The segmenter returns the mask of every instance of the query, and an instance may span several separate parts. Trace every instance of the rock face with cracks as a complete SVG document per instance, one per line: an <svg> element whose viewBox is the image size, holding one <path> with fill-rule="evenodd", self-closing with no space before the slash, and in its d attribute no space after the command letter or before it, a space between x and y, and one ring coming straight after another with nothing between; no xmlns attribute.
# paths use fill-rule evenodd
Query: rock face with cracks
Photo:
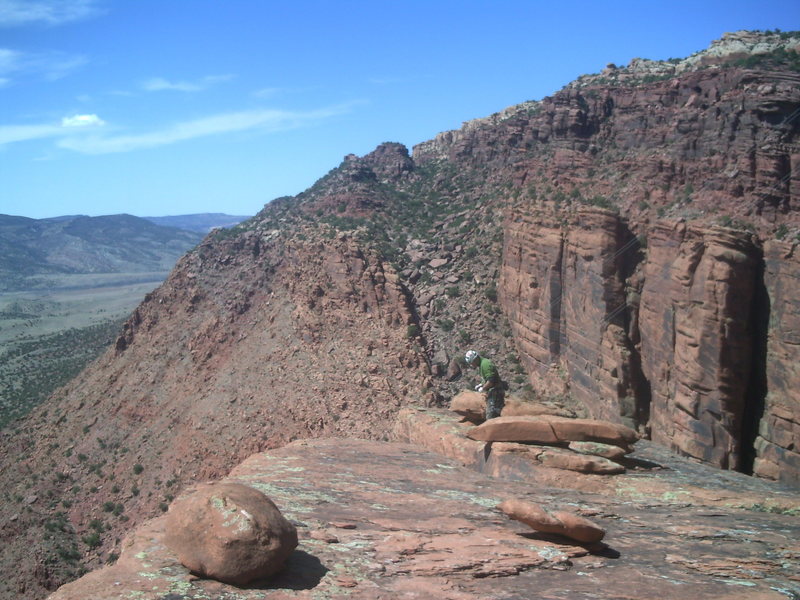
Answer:
<svg viewBox="0 0 800 600"><path fill-rule="evenodd" d="M235 483L201 485L173 503L167 516L165 544L176 553L181 563L194 574L237 585L245 585L254 580L266 578L280 570L297 545L297 532L295 527L285 519L275 504L266 495L251 487Z"/></svg>

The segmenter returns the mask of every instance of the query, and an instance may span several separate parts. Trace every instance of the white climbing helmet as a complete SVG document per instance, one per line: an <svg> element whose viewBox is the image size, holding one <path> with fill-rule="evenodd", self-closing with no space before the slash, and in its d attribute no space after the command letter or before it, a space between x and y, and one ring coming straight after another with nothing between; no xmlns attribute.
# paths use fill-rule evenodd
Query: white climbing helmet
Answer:
<svg viewBox="0 0 800 600"><path fill-rule="evenodd" d="M480 356L477 352L473 350L470 350L466 352L465 356L465 360L468 365L470 365Z"/></svg>

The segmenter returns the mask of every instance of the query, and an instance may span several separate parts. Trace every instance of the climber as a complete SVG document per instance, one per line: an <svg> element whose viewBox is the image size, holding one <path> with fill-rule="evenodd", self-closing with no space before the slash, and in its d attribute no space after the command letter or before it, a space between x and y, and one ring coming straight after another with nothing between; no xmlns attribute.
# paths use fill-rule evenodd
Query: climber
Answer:
<svg viewBox="0 0 800 600"><path fill-rule="evenodd" d="M482 357L474 350L470 350L466 352L465 359L467 365L474 368L478 368L482 379L482 383L476 386L475 390L486 394L486 420L500 416L504 403L504 385L494 364L491 360Z"/></svg>

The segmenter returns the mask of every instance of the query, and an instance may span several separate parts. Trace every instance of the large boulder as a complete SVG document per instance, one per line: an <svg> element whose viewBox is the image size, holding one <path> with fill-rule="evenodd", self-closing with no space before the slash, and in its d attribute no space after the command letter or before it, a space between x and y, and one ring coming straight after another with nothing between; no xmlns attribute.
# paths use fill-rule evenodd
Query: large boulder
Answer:
<svg viewBox="0 0 800 600"><path fill-rule="evenodd" d="M195 574L240 586L270 576L279 570L298 544L297 532L294 526L286 520L272 501L258 490L241 484L201 484L192 493L177 500L171 505L167 516L165 544L176 554L181 563Z"/></svg>
<svg viewBox="0 0 800 600"><path fill-rule="evenodd" d="M580 542L589 544L599 542L605 536L605 530L589 520L569 512L563 511L548 513L538 505L521 500L511 499L503 502L496 507L512 519L519 521L540 532L561 535Z"/></svg>
<svg viewBox="0 0 800 600"><path fill-rule="evenodd" d="M485 397L482 393L471 391L463 391L453 397L450 403L450 409L473 423L480 423L485 421L485 416L486 402Z"/></svg>
<svg viewBox="0 0 800 600"><path fill-rule="evenodd" d="M638 439L638 435L634 430L615 423L590 419L572 419L546 415L534 416L501 417L487 421L469 431L466 436L474 440L489 442L499 441L544 444L566 444L573 441L591 441L627 447Z"/></svg>
<svg viewBox="0 0 800 600"><path fill-rule="evenodd" d="M566 417L572 416L568 410L551 405L527 401L513 395L507 395L501 416L537 416L544 415ZM461 415L467 420L477 424L485 421L486 398L484 394L477 392L465 390L453 397L450 404L450 409Z"/></svg>

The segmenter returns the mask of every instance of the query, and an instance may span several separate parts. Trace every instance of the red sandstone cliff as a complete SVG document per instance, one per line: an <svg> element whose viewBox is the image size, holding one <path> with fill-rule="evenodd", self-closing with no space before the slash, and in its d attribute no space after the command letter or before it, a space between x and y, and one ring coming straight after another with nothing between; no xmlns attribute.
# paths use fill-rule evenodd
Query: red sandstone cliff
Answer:
<svg viewBox="0 0 800 600"><path fill-rule="evenodd" d="M793 310L784 290L793 283L794 246L798 243L800 80L798 73L718 65L725 53L709 53L704 60L709 69L686 72L686 65L654 67L635 60L627 69L610 69L599 76L583 78L541 103L528 103L444 134L414 150L416 162L447 161L509 179L501 192L507 205L499 294L532 383L543 393L571 396L593 416L623 421L650 433L654 440L719 467L751 471L762 476L799 481L797 439L800 409L794 372ZM715 47L742 41L731 35ZM789 331L775 326L781 314Z"/></svg>

